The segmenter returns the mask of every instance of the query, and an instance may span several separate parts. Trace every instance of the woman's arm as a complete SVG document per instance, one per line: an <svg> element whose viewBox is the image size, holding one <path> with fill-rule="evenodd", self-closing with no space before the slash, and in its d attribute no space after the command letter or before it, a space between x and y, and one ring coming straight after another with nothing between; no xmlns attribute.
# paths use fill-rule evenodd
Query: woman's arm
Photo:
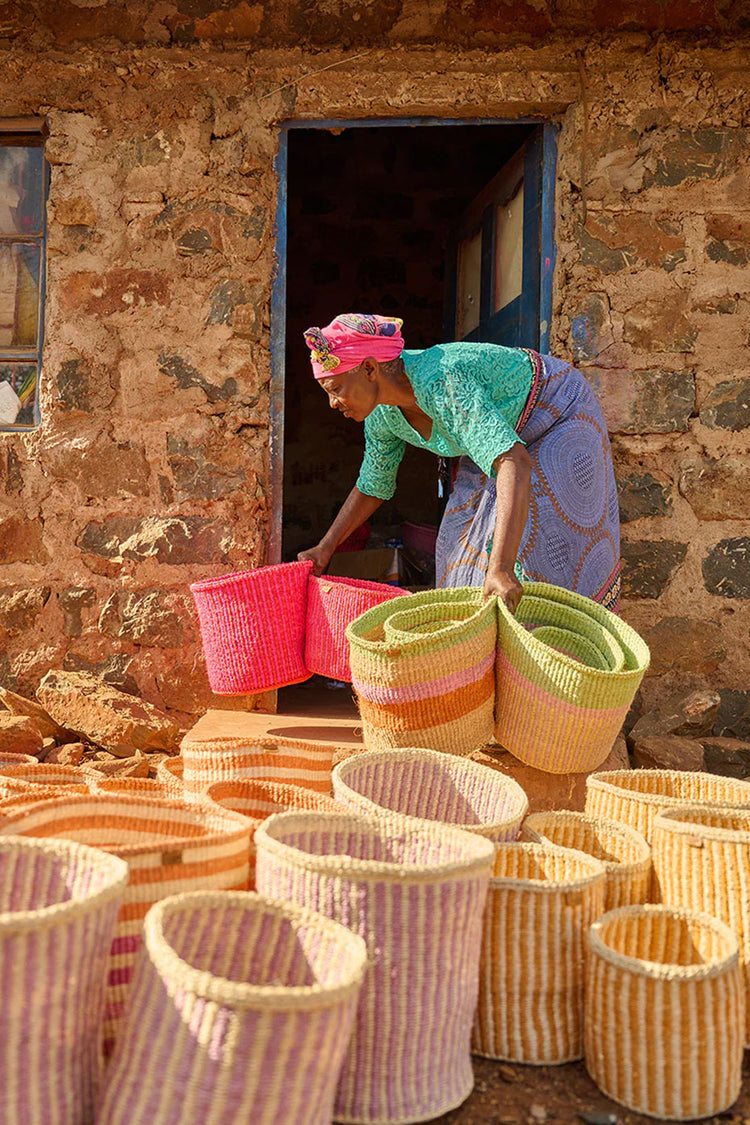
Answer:
<svg viewBox="0 0 750 1125"><path fill-rule="evenodd" d="M485 596L495 594L503 600L511 612L515 613L522 594L522 585L515 576L514 567L528 515L530 493L531 459L523 443L516 443L505 453L497 457L492 465L496 475L497 505L495 526L489 564L484 587Z"/></svg>
<svg viewBox="0 0 750 1125"><path fill-rule="evenodd" d="M350 493L327 532L315 547L298 553L298 560L312 559L314 566L314 574L319 577L327 567L333 554L338 546L342 542L368 519L381 506L383 499L363 493L355 486Z"/></svg>

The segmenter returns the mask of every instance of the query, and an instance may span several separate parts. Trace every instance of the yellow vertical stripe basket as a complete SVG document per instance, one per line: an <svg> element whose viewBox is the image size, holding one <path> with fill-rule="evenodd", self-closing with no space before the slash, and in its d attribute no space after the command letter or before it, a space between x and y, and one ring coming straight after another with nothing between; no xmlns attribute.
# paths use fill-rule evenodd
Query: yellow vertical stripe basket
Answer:
<svg viewBox="0 0 750 1125"><path fill-rule="evenodd" d="M721 808L710 806L687 806L664 811L655 818L653 832L654 875L661 899L666 904L712 915L724 921L738 938L748 1004L748 1023L745 1033L745 1043L750 1046L750 808Z"/></svg>
<svg viewBox="0 0 750 1125"><path fill-rule="evenodd" d="M634 769L598 772L586 779L585 812L589 815L613 820L630 825L651 844L653 820L658 811L688 804L729 804L750 805L750 783L740 780L702 772Z"/></svg>
<svg viewBox="0 0 750 1125"><path fill-rule="evenodd" d="M642 835L626 825L572 811L546 811L530 814L523 823L522 839L534 842L548 842L554 845L574 849L593 856L604 864L606 875L604 911L622 906L650 902L651 880L651 850Z"/></svg>
<svg viewBox="0 0 750 1125"><path fill-rule="evenodd" d="M594 1082L608 1096L633 1111L662 1119L691 1120L720 1114L733 1104L740 1093L745 1019L745 999L737 940L725 924L710 916L658 905L622 907L605 915L590 928L587 964L585 1014L586 1066Z"/></svg>
<svg viewBox="0 0 750 1125"><path fill-rule="evenodd" d="M393 599L364 613L347 627L353 684L362 721L364 745L371 750L419 747L465 756L485 746L492 737L495 689L495 654L497 638L497 613L494 599L484 599L481 589L457 588L427 591L401 599Z"/></svg>
<svg viewBox="0 0 750 1125"><path fill-rule="evenodd" d="M240 780L264 780L297 785L322 793L330 793L332 764L336 746L328 743L309 743L300 739L269 736L257 739L227 738L204 740L188 736L182 740L183 781L186 795L190 797L201 796L214 782Z"/></svg>
<svg viewBox="0 0 750 1125"><path fill-rule="evenodd" d="M582 852L535 843L506 843L497 846L484 920L478 1004L471 1047L476 1054L523 1063L558 1064L583 1057L583 975L586 929L604 911L605 871L603 863Z"/></svg>

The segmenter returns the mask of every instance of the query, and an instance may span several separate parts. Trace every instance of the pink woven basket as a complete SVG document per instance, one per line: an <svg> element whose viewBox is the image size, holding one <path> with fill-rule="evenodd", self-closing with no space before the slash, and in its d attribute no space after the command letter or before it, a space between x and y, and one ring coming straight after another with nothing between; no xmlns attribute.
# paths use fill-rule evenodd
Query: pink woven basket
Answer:
<svg viewBox="0 0 750 1125"><path fill-rule="evenodd" d="M334 679L351 682L352 678L349 657L349 643L345 634L346 627L367 610L392 598L404 595L408 592L396 587L376 582L326 575L320 578L311 576L308 583L307 626L305 649L305 661L309 671Z"/></svg>
<svg viewBox="0 0 750 1125"><path fill-rule="evenodd" d="M305 664L305 634L308 579L312 572L312 562L304 561L261 568L195 583L191 587L198 614L203 648L210 686L217 695L234 695L262 692L305 680L311 675Z"/></svg>

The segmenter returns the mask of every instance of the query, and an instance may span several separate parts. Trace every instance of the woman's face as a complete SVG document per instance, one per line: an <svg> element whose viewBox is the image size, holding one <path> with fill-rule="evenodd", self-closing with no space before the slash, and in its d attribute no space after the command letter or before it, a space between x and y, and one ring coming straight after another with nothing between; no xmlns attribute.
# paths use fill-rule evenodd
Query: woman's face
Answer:
<svg viewBox="0 0 750 1125"><path fill-rule="evenodd" d="M369 367L370 361L365 361L359 366L340 375L334 374L317 381L328 396L331 408L338 410L346 417L361 422L369 415L377 404L378 396L377 374Z"/></svg>

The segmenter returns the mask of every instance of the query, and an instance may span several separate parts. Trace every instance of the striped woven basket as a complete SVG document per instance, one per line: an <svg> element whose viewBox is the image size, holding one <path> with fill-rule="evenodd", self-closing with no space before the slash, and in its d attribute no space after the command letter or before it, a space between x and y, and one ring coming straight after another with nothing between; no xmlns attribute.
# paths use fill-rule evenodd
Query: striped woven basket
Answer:
<svg viewBox="0 0 750 1125"><path fill-rule="evenodd" d="M664 770L627 769L601 772L586 779L585 812L590 815L613 820L630 825L651 844L653 819L659 811L684 805L703 804L727 804L750 805L750 783L739 780L701 772Z"/></svg>
<svg viewBox="0 0 750 1125"><path fill-rule="evenodd" d="M604 916L592 926L588 938L585 1014L586 1067L604 1094L632 1110L662 1119L691 1120L724 1112L740 1093L745 1015L745 999L736 938L724 923L710 916L656 905L623 907Z"/></svg>
<svg viewBox="0 0 750 1125"><path fill-rule="evenodd" d="M607 911L622 906L649 902L651 894L651 850L642 835L627 825L570 811L535 812L524 821L522 838L534 842L548 842L554 845L574 849L593 856L604 864L606 872L605 894L603 910Z"/></svg>
<svg viewBox="0 0 750 1125"><path fill-rule="evenodd" d="M3 983L3 1032L0 1042L0 1119L4 1125L79 1125L93 1121L98 1092L101 1063L100 1037L102 1002L108 954L127 880L127 866L123 861L92 848L65 841L43 841L0 839L0 978Z"/></svg>
<svg viewBox="0 0 750 1125"><path fill-rule="evenodd" d="M269 896L306 905L342 922L366 940L370 967L360 998L350 1051L344 1063L333 1114L336 1121L390 1125L431 1119L462 1103L474 1086L469 1049L476 990L482 917L493 850L492 842L473 833L403 817L365 817L296 812L272 816L256 831L258 889Z"/></svg>
<svg viewBox="0 0 750 1125"><path fill-rule="evenodd" d="M39 760L30 754L20 753L2 752L0 755L0 770L13 766L21 766L32 767L39 764Z"/></svg>
<svg viewBox="0 0 750 1125"><path fill-rule="evenodd" d="M91 792L96 794L132 796L146 798L174 798L174 791L168 783L157 778L117 777L109 777L104 776L92 782Z"/></svg>
<svg viewBox="0 0 750 1125"><path fill-rule="evenodd" d="M608 755L649 663L649 647L627 623L591 599L549 584L531 582L524 585L524 594L514 617L498 598L498 635L495 740L527 765L554 773L586 772L595 769Z"/></svg>
<svg viewBox="0 0 750 1125"><path fill-rule="evenodd" d="M327 575L319 578L311 576L308 585L307 616L305 650L305 663L310 672L343 681L351 681L349 646L345 631L349 624L367 610L396 597L406 595L407 591L381 583Z"/></svg>
<svg viewBox="0 0 750 1125"><path fill-rule="evenodd" d="M297 785L322 793L330 794L332 765L335 748L332 744L307 742L293 738L285 739L269 736L257 739L226 738L214 740L196 740L187 736L181 744L185 796L195 797L205 793L212 784L219 781L248 780L265 780Z"/></svg>
<svg viewBox="0 0 750 1125"><path fill-rule="evenodd" d="M497 842L515 839L528 809L528 798L516 781L479 763L429 750L406 749L400 750L366 752L339 763L333 771L333 789L335 798L352 812L373 815L388 811L449 824L484 835Z"/></svg>
<svg viewBox="0 0 750 1125"><path fill-rule="evenodd" d="M0 767L0 796L6 797L36 789L49 791L48 796L62 795L76 793L87 793L96 777L96 771L86 766L68 766L53 764L42 764L37 762L33 765L12 765ZM46 794L40 792L41 798Z"/></svg>
<svg viewBox="0 0 750 1125"><path fill-rule="evenodd" d="M310 676L304 658L308 577L312 574L313 562L304 561L270 566L196 583L190 586L198 614L203 649L210 686L216 694L227 695L258 693L305 680Z"/></svg>
<svg viewBox="0 0 750 1125"><path fill-rule="evenodd" d="M660 897L666 905L707 913L724 921L738 938L746 990L748 1019L745 1034L745 1044L750 1046L750 808L721 808L709 806L687 806L668 810L656 816L653 828L653 850L654 874Z"/></svg>
<svg viewBox="0 0 750 1125"><path fill-rule="evenodd" d="M271 902L253 894L187 893L166 899L151 909L145 922L145 946L134 982L127 1026L110 1068L99 1120L110 1125L193 1125L198 1121L216 1125L301 1125L330 1125L338 1076L348 1044L367 959L363 940L329 919L287 903Z"/></svg>
<svg viewBox="0 0 750 1125"><path fill-rule="evenodd" d="M381 605L359 617L348 628L353 683L362 720L364 744L369 750L420 747L466 756L485 746L492 737L495 687L494 661L497 638L497 615L492 598L485 601L481 589L457 588L427 591Z"/></svg>
<svg viewBox="0 0 750 1125"><path fill-rule="evenodd" d="M184 761L181 755L162 759L158 764L155 771L157 780L161 781L170 792L170 795L179 798L188 798L184 786Z"/></svg>
<svg viewBox="0 0 750 1125"><path fill-rule="evenodd" d="M586 929L603 911L606 870L601 862L581 852L535 843L498 844L485 914L478 1003L473 1038L473 1049L476 1054L523 1063L558 1064L583 1057L583 970Z"/></svg>
<svg viewBox="0 0 750 1125"><path fill-rule="evenodd" d="M104 1011L104 1052L110 1055L121 1022L136 955L141 942L143 920L150 906L167 895L195 889L246 889L248 880L251 822L238 814L215 807L191 806L176 800L95 794L41 802L0 821L0 836L62 837L93 845L127 860L130 877L111 950Z"/></svg>

